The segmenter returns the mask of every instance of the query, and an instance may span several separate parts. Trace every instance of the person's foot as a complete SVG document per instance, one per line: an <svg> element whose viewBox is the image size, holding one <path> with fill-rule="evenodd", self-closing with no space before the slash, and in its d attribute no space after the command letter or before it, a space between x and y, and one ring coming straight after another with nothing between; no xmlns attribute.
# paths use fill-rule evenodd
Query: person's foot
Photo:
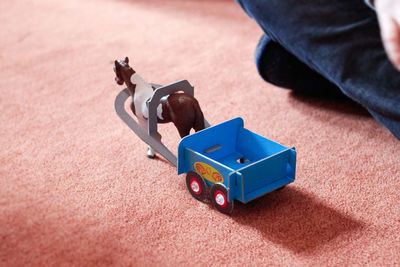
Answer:
<svg viewBox="0 0 400 267"><path fill-rule="evenodd" d="M290 53L278 43L274 41L264 33L259 41L255 51L255 59L257 68L259 73L264 80L277 86L294 90L296 92L320 96L344 96L338 87L313 70Z"/></svg>

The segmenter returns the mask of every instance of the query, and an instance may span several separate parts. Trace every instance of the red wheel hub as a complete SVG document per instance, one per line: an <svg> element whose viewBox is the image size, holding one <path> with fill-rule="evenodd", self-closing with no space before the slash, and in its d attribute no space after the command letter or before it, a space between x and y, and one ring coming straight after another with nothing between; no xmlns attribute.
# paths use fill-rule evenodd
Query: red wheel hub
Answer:
<svg viewBox="0 0 400 267"><path fill-rule="evenodd" d="M223 208L227 206L227 199L225 195L222 191L218 190L214 193L214 197L216 204L217 202L217 205Z"/></svg>
<svg viewBox="0 0 400 267"><path fill-rule="evenodd" d="M202 190L201 185L197 178L194 177L190 179L190 187L193 192L194 193L198 195L201 194Z"/></svg>

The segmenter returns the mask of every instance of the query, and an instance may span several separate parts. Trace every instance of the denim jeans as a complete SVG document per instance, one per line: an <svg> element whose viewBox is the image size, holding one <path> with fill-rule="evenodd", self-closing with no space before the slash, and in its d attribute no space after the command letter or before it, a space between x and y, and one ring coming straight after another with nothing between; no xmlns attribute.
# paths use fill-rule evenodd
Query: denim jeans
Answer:
<svg viewBox="0 0 400 267"><path fill-rule="evenodd" d="M400 140L400 74L389 61L382 44L376 15L374 11L365 4L363 0L236 0L250 17L254 19L271 39L276 42L301 62L327 80L327 84L334 84L347 96L367 109L372 115L376 119L391 131L396 138Z"/></svg>

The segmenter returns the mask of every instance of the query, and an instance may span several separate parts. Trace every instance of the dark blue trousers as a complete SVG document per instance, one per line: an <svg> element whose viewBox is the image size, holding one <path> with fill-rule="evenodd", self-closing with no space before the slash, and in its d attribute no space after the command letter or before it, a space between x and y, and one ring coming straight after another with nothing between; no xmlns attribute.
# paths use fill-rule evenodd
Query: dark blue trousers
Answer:
<svg viewBox="0 0 400 267"><path fill-rule="evenodd" d="M375 12L366 5L363 0L235 0L240 4L247 14L259 24L266 34L260 41L256 51L256 61L260 74L267 80L279 85L296 90L316 90L320 93L329 95L336 90L341 92L367 109L375 118L392 132L396 138L400 139L400 73L390 63L384 50L380 36L379 28ZM279 60L293 61L286 70L277 67Z"/></svg>

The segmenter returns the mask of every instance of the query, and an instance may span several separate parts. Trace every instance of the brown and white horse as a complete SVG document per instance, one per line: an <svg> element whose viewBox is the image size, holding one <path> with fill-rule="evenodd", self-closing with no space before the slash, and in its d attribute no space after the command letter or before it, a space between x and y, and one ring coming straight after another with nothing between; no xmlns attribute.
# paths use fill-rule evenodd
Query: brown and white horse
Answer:
<svg viewBox="0 0 400 267"><path fill-rule="evenodd" d="M173 122L177 129L181 138L182 138L190 134L190 130L193 128L196 132L205 128L204 117L198 102L193 96L185 93L174 93L161 99L160 104L157 108L157 118L159 123L164 123ZM138 122L145 130L147 126L148 111L146 101L152 97L154 88L133 70L129 65L129 60L127 56L124 60L115 60L114 72L116 76L115 80L117 84L122 85L125 83L130 93L132 101L130 106L132 111L138 119ZM147 155L150 157L154 156L150 146Z"/></svg>

